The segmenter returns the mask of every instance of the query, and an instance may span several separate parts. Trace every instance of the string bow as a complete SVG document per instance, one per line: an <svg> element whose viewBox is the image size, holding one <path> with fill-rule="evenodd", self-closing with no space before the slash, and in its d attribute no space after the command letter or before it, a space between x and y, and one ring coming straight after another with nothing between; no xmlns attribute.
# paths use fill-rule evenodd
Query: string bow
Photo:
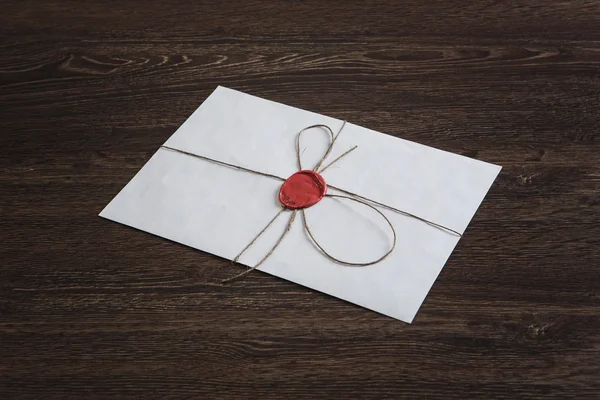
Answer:
<svg viewBox="0 0 600 400"><path fill-rule="evenodd" d="M306 127L297 134L296 143L298 171L287 179L274 175L227 163L204 156L165 146L161 146L162 148L209 161L225 166L283 181L279 194L279 199L282 206L278 212L242 251L232 260L232 264L236 264L242 256L284 212L291 212L286 228L274 245L257 264L233 277L223 280L223 284L240 278L261 266L274 252L289 232L298 213L301 214L304 227L311 241L322 254L333 261L350 267L363 267L378 263L386 258L394 251L397 241L397 236L393 225L387 217L376 206L416 219L436 228L451 234L462 236L459 232L415 215L375 201L326 183L321 174L341 159L355 150L357 146L352 147L324 166L323 165L331 153L338 138L346 124L345 120L336 135L329 126L322 124L317 124ZM329 254L317 240L309 226L306 215L306 210L326 197L350 200L368 207L373 210L386 221L393 235L392 245L388 251L377 259L367 262L352 262L340 259ZM330 143L324 155L311 170L303 170L300 146L302 133L316 128L321 128L329 134ZM327 194L327 187L334 189L348 195Z"/></svg>

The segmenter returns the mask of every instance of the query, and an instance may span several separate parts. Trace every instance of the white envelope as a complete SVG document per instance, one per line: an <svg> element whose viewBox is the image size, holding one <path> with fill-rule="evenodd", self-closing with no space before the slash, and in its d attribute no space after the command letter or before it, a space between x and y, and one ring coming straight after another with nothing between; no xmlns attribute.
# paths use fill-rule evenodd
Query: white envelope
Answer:
<svg viewBox="0 0 600 400"><path fill-rule="evenodd" d="M161 147L100 214L106 218L231 260L259 233L281 208L277 196L282 182L163 148ZM327 183L463 233L500 170L501 167L400 139L349 123L342 130L328 161L333 160L354 145L358 147L322 174ZM260 270L406 322L411 322L460 237L436 228L414 218L380 208L393 225L397 235L397 247L387 258L376 264L364 267L350 267L336 263L320 252L310 240L299 217L274 253L260 266ZM302 128L316 124L327 124L337 133L343 121L256 97L219 86L209 97L167 141L166 146L213 159L286 178L297 171L296 136ZM354 262L364 262L376 259L391 247L392 235L389 226L377 213L362 204L327 197L305 211L311 231L331 256ZM240 259L243 264L253 266L269 251L285 229L290 215L285 211ZM329 144L328 134L323 129L314 129L302 135L302 159L305 169L311 169L324 154ZM242 267L228 266L232 276L240 272ZM244 285L243 279L234 285Z"/></svg>

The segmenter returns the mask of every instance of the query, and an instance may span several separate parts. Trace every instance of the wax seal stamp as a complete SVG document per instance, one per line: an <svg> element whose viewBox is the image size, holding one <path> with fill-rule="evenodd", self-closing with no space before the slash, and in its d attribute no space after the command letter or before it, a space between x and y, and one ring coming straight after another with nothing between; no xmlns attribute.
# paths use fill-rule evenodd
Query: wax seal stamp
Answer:
<svg viewBox="0 0 600 400"><path fill-rule="evenodd" d="M307 208L319 202L325 196L327 189L326 183L322 176L313 170L301 170L290 176L282 185L279 194L279 199L283 206L289 209L296 209Z"/></svg>

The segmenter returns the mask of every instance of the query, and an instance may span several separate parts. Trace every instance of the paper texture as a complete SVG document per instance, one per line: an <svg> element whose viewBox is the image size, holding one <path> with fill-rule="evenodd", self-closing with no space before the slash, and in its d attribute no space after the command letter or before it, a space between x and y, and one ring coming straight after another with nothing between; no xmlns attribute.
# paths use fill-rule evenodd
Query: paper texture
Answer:
<svg viewBox="0 0 600 400"><path fill-rule="evenodd" d="M281 182L161 148L101 213L102 217L229 259L234 258L278 212L280 207L277 197ZM497 166L390 136L347 123L327 160L331 161L354 145L359 147L322 174L327 183L427 219L463 233L501 168ZM348 267L335 263L323 255L309 239L299 217L275 252L259 269L263 271L348 301L406 322L411 322L458 241L458 237L392 211L381 209L393 224L397 233L397 247L389 257L377 264L365 267ZM304 127L315 124L328 124L336 133L343 121L266 100L219 86L209 97L166 142L167 146L286 178L297 171L296 135ZM311 230L320 243L333 255L348 261L359 262L376 259L388 250L392 239L387 222L367 207L350 201L326 198L305 211ZM266 254L285 229L289 216L286 211L239 261L251 267ZM304 168L311 169L324 153L329 143L326 133L315 128L302 136L302 157ZM240 272L240 268L231 267L231 275Z"/></svg>

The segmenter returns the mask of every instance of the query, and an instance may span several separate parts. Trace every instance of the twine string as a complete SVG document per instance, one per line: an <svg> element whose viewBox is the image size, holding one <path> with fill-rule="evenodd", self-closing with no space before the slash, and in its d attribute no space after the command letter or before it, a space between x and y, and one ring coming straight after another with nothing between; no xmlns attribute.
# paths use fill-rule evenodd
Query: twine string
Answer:
<svg viewBox="0 0 600 400"><path fill-rule="evenodd" d="M397 235L392 223L390 221L381 211L364 201L347 196L327 194L326 197L346 199L362 204L376 211L388 224L393 234L393 242L389 251L379 258L373 261L360 263L344 261L333 256L326 251L321 244L318 243L310 228L306 218L306 213L304 209L299 210L301 211L305 229L311 240L316 246L325 256L338 263L348 266L361 267L375 264L385 259L392 253L396 246L397 240Z"/></svg>
<svg viewBox="0 0 600 400"><path fill-rule="evenodd" d="M328 187L357 198L362 200L387 209L408 217L413 218L422 222L430 226L455 236L462 237L462 234L457 231L437 223L431 221L413 214L376 201L346 190L337 187L329 184L327 184Z"/></svg>
<svg viewBox="0 0 600 400"><path fill-rule="evenodd" d="M218 160L201 155L189 152L171 147L164 145L160 147L174 152L176 152L190 156L208 161L235 169L256 174L286 182L286 178L281 177L273 174L266 173L259 171L243 167L238 165L232 164Z"/></svg>
<svg viewBox="0 0 600 400"><path fill-rule="evenodd" d="M322 254L333 261L348 266L359 267L373 265L387 258L395 249L397 242L397 234L391 221L379 210L375 206L384 208L425 223L444 232L463 237L460 233L452 229L413 214L376 201L335 186L328 184L326 186L339 191L350 196L326 194L326 197L350 200L366 206L377 212L388 223L393 235L393 242L391 247L384 255L373 261L358 263L350 262L339 259L328 253L316 239L309 226L304 208L300 209L302 216L304 228L313 244L317 247ZM321 167L331 153L334 145L346 124L344 120L342 125L335 136L329 125L317 124L306 127L297 134L296 142L298 169L302 170L301 152L300 147L302 133L315 128L323 128L329 133L330 143L324 155L312 170L318 173L323 172L357 148L354 146L323 167ZM279 176L232 164L208 157L164 145L160 148L208 161L235 169L256 174L285 182L287 180ZM284 231L270 250L257 264L237 275L222 281L223 284L236 280L256 269L266 261L273 253L290 231L298 210L293 210L290 218ZM278 212L239 254L232 260L232 264L238 263L240 258L276 220L287 209L283 207Z"/></svg>
<svg viewBox="0 0 600 400"><path fill-rule="evenodd" d="M326 129L329 134L331 138L331 143L333 143L335 139L333 132L329 126L322 124L316 124L303 128L297 135L296 142L298 166L299 170L303 170L301 156L302 153L300 149L301 145L301 137L303 133L309 130L316 128L321 128ZM317 166L326 158L332 146L330 145L320 162L317 165ZM315 170L316 167L312 169Z"/></svg>
<svg viewBox="0 0 600 400"><path fill-rule="evenodd" d="M318 171L322 164L325 160L330 154L336 141L341 133L346 124L346 123L345 119L342 124L342 125L338 131L337 135L333 136L333 132L331 136L332 139L330 144L326 152L321 160L317 163L313 169L314 171ZM328 130L331 132L331 129Z"/></svg>
<svg viewBox="0 0 600 400"><path fill-rule="evenodd" d="M286 209L285 207L282 207L279 211L269 222L256 236L232 261L232 263L237 263L239 259L258 239L275 221Z"/></svg>
<svg viewBox="0 0 600 400"><path fill-rule="evenodd" d="M358 146L357 147L356 145L351 148L335 159L330 163L328 164L319 171L316 171L320 174L324 173L323 172L334 164L342 158L347 155L351 152L355 150Z"/></svg>
<svg viewBox="0 0 600 400"><path fill-rule="evenodd" d="M293 222L294 222L297 212L297 210L293 210L285 230L284 231L275 244L270 250L257 264L250 268L230 278L224 280L220 283L224 284L240 278L256 269L266 261L273 253L279 245L290 230ZM232 265L236 264L243 253L253 245L256 241L274 222L287 208L282 208L276 215L263 229L232 261Z"/></svg>
<svg viewBox="0 0 600 400"><path fill-rule="evenodd" d="M330 144L327 149L323 156L313 169L316 172L321 173L339 160L346 155L357 148L359 146L355 146L344 153L335 159L329 164L320 170L321 166L330 154L337 139L341 133L346 124L346 121L343 121L343 123L339 130L337 134L335 135L329 126L322 124L317 124L309 126L303 129L298 133L296 142L297 152L297 158L299 170L303 170L301 158L302 153L300 149L301 145L300 139L302 134L303 133L311 129L318 128L322 128L326 130L329 134L330 138Z"/></svg>

